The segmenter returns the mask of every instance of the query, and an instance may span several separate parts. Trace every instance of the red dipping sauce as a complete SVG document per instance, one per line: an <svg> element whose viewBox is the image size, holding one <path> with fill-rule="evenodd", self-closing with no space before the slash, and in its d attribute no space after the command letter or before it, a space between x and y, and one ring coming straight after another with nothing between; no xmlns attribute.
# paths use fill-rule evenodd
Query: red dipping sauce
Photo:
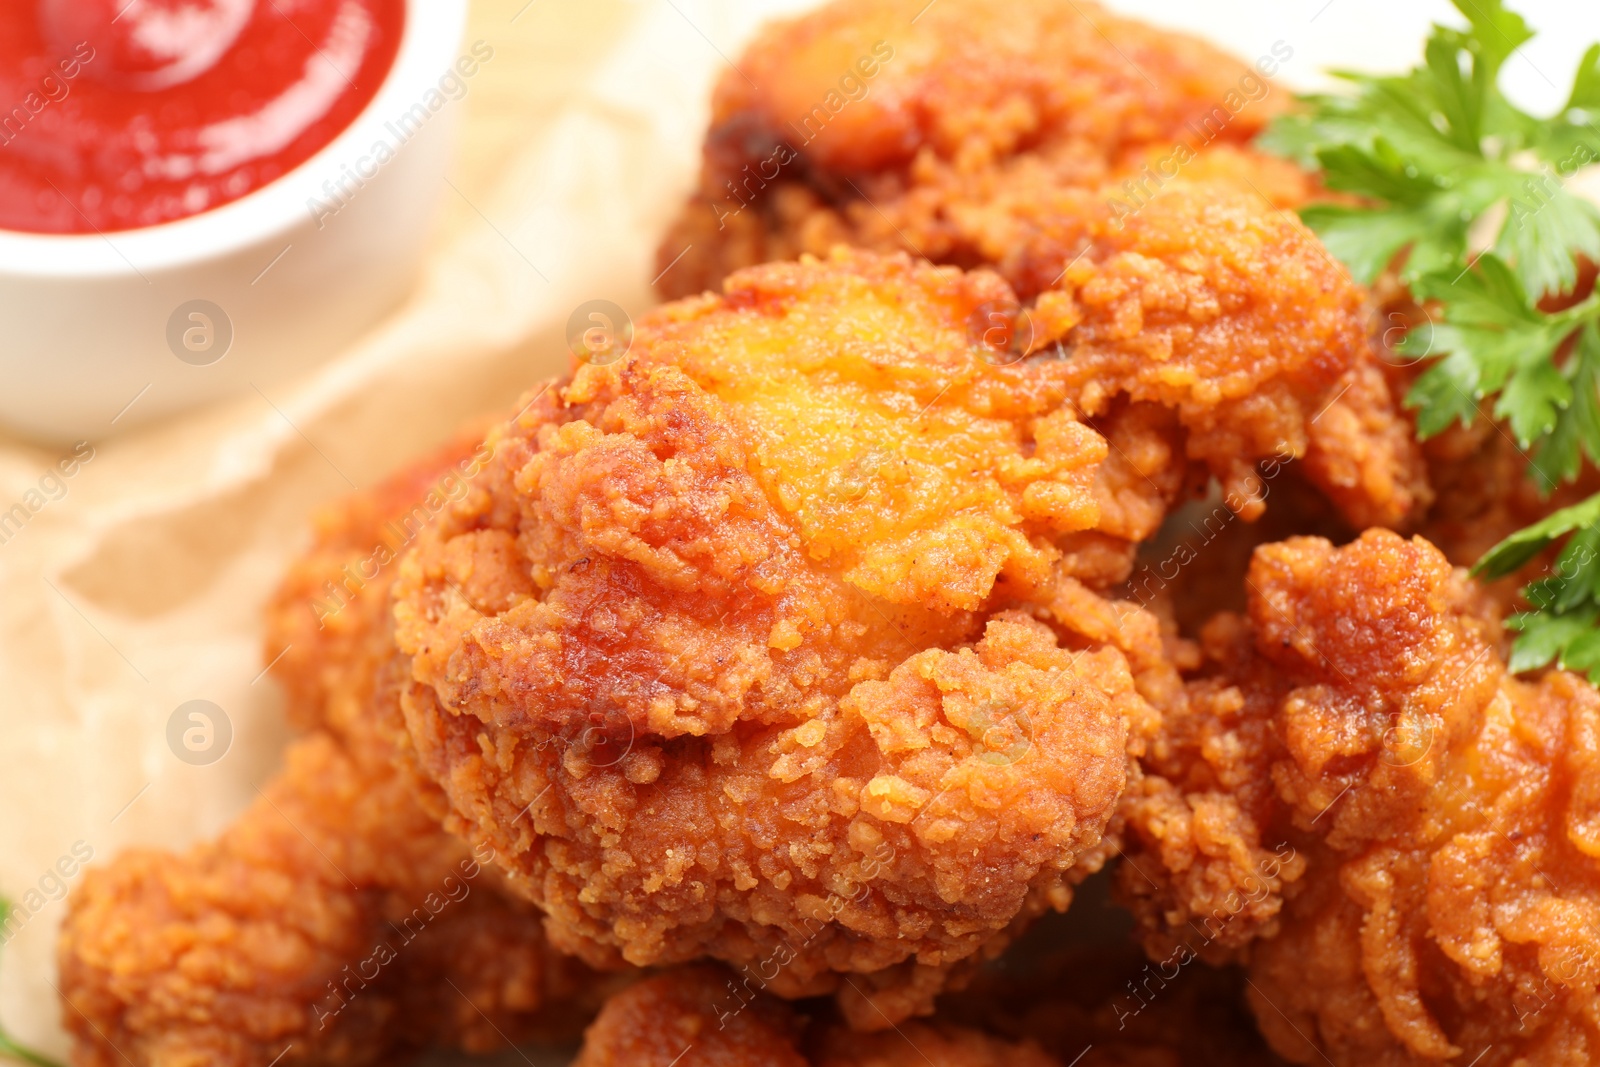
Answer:
<svg viewBox="0 0 1600 1067"><path fill-rule="evenodd" d="M372 100L394 62L404 27L405 0L0 0L0 229L45 233L91 233L136 229L190 216L232 201L277 179L332 142Z"/></svg>

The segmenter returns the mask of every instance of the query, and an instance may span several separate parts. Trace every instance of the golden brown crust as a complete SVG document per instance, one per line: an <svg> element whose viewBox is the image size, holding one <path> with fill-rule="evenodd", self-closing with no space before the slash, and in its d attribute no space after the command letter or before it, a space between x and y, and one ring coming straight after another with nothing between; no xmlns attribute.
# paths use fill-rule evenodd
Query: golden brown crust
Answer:
<svg viewBox="0 0 1600 1067"><path fill-rule="evenodd" d="M1205 149L1229 151L1255 134L1287 101L1247 66L1192 38L1110 15L1093 2L956 0L925 9L914 0L874 0L829 5L798 19L768 27L740 60L740 74L723 78L716 90L700 188L675 232L662 243L663 267L687 245L689 249L662 281L664 295L681 296L714 288L733 270L806 252L821 254L839 240L878 250L906 249L942 262L971 266L1000 258L982 250L988 211L1014 190L1108 186L1126 198L1150 194L1120 190L1120 181L1142 177L1145 162L1198 166L1195 155ZM1267 165L1275 175L1258 181L1276 192L1293 168ZM1027 296L1033 290L1008 274Z"/></svg>
<svg viewBox="0 0 1600 1067"><path fill-rule="evenodd" d="M450 509L404 562L396 589L397 642L415 682L404 704L421 765L449 796L459 833L492 841L522 888L549 912L557 942L600 963L619 953L634 964L677 962L708 955L750 968L786 997L838 990L853 1022L875 1027L927 1009L952 968L1003 943L1017 918L1065 905L1075 860L1093 856L1128 775L1129 724L1151 721L1124 653L1101 642L1059 647L1057 631L1005 606L1044 601L1067 577L1051 537L1094 525L1093 473L1105 445L1062 404L1054 363L993 363L974 356L973 309L1014 306L997 278L843 253L831 262L772 265L734 279L727 297L669 306L641 325L626 363L584 369L490 436L494 458L476 492Z"/></svg>
<svg viewBox="0 0 1600 1067"><path fill-rule="evenodd" d="M85 1065L232 1065L377 1063L407 1051L439 1046L485 1051L501 1047L503 1036L569 1033L585 970L549 952L535 911L497 889L486 849L475 856L414 804L409 785L393 773L362 767L325 734L315 734L292 745L284 772L221 838L180 855L146 850L123 853L108 866L91 870L73 896L59 950L64 1022L76 1040L74 1062ZM569 1001L564 1012L544 1013L552 1001Z"/></svg>
<svg viewBox="0 0 1600 1067"><path fill-rule="evenodd" d="M435 491L452 495L477 446L465 438L372 491L350 498L318 517L316 547L292 568L268 613L267 655L290 695L290 718L309 734L290 746L284 771L219 839L180 854L134 850L91 872L73 895L59 950L64 1021L76 1039L75 1063L183 1067L190 1065L363 1064L438 1045L487 1052L510 1036L571 1035L604 994L605 982L548 947L538 911L503 886L487 846L470 847L445 832L419 801L430 798L422 780L404 770L405 733L389 657L387 582L369 569L380 546L403 547L407 517Z"/></svg>
<svg viewBox="0 0 1600 1067"><path fill-rule="evenodd" d="M1269 459L1304 458L1309 476L1355 526L1408 524L1431 497L1416 445L1374 353L1367 298L1286 208L1303 202L1311 185L1292 165L1255 154L1246 144L1284 101L1257 72L1193 40L1108 15L1093 4L1048 0L998 6L991 0L956 0L917 12L919 5L879 0L830 5L762 36L718 88L699 192L660 249L663 293L682 296L715 287L740 267L848 245L880 251L907 251L936 262L993 268L1036 308L1022 329L1080 371L1070 397L1105 436L1117 436L1108 409L1122 396L1169 406L1186 434L1165 439L1173 461L1161 471L1181 484L1191 463L1222 481L1228 500L1250 518L1259 513L1257 464ZM865 94L811 110L853 68ZM1156 495L1170 506L1175 486Z"/></svg>
<svg viewBox="0 0 1600 1067"><path fill-rule="evenodd" d="M380 724L369 708L380 666L392 647L387 625L388 591L404 551L449 498L461 495L481 468L484 425L467 429L430 455L414 460L366 492L356 493L312 514L313 546L290 564L266 608L262 653L287 696L286 708L293 726L300 730L327 729L364 752L367 733Z"/></svg>
<svg viewBox="0 0 1600 1067"><path fill-rule="evenodd" d="M1251 1002L1269 1040L1295 1062L1408 1064L1483 1053L1483 1064L1587 1062L1597 1049L1592 936L1600 916L1600 835L1595 830L1595 736L1600 697L1579 678L1556 672L1532 684L1505 675L1497 625L1480 595L1429 543L1374 530L1342 550L1308 537L1257 550L1247 618L1221 616L1205 632L1210 676L1191 683L1188 705L1152 747L1145 780L1127 802L1131 861L1120 882L1147 928L1147 946L1159 959L1183 945L1216 957L1250 944Z"/></svg>
<svg viewBox="0 0 1600 1067"><path fill-rule="evenodd" d="M685 1062L715 1067L811 1067L797 1046L806 1022L781 1001L740 987L731 974L713 966L697 965L646 979L608 1000L585 1034L584 1044L572 1067L668 1067Z"/></svg>

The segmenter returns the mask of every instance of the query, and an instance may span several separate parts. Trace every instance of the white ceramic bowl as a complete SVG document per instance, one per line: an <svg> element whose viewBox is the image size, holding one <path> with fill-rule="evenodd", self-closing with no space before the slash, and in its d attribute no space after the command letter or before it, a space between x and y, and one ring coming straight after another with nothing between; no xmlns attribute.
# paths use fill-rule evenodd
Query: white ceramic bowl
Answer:
<svg viewBox="0 0 1600 1067"><path fill-rule="evenodd" d="M453 67L473 65L461 52L467 0L407 0L404 36L386 81L355 122L319 153L283 177L225 206L173 223L104 235L39 235L0 230L0 427L46 444L100 439L208 400L269 385L309 368L345 346L403 298L414 278L440 197L459 104L471 81ZM398 148L391 159L377 166L373 150L379 142ZM348 195L332 199L324 182L341 182Z"/></svg>

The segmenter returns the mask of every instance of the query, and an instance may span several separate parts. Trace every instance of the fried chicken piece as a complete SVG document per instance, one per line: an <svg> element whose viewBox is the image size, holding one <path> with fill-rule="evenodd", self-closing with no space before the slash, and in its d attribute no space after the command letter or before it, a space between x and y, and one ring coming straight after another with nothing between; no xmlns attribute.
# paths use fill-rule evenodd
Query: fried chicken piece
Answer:
<svg viewBox="0 0 1600 1067"><path fill-rule="evenodd" d="M1032 351L1053 350L1077 371L1070 394L1079 411L1108 438L1116 438L1120 400L1157 404L1177 417L1161 446L1221 481L1228 502L1251 519L1261 512L1256 466L1267 459L1303 458L1311 478L1355 526L1406 524L1430 496L1409 421L1395 403L1367 327L1376 320L1367 296L1286 208L1303 200L1308 182L1293 167L1244 147L1281 101L1256 72L1195 41L1116 18L1073 0L1031 0L999 9L993 0L949 0L916 16L920 3L837 3L767 31L718 87L699 192L660 250L664 293L679 296L713 287L738 266L848 245L997 270L1034 309L1019 327ZM811 112L844 73L870 70L865 96ZM1127 536L1140 541L1155 531L1146 524Z"/></svg>
<svg viewBox="0 0 1600 1067"><path fill-rule="evenodd" d="M583 966L550 950L536 909L500 885L491 848L461 844L419 805L423 782L396 769L394 745L405 741L396 688L372 649L388 647L386 583L358 577L376 548L405 530L406 515L442 482L447 493L472 453L460 444L368 494L354 497L320 517L318 546L292 570L269 615L268 654L290 693L291 719L311 733L291 745L283 772L221 838L181 854L136 849L89 873L72 898L59 949L64 1021L76 1040L75 1063L175 1067L188 1065L365 1064L436 1045L482 1052L501 1047L507 1036L570 1035L598 1005L606 984Z"/></svg>
<svg viewBox="0 0 1600 1067"><path fill-rule="evenodd" d="M502 1046L504 1033L530 1034L547 1002L570 995L582 968L563 964L546 946L533 909L491 889L487 849L476 857L418 809L403 778L362 766L321 733L294 743L284 773L221 838L182 855L146 850L124 852L108 867L92 871L74 896L59 948L65 1021L76 1041L74 1061L83 1065L362 1064L438 1044L484 1052ZM571 1025L558 1016L543 1022Z"/></svg>
<svg viewBox="0 0 1600 1067"><path fill-rule="evenodd" d="M1250 180L1292 203L1304 196L1305 178L1293 167L1240 149L1288 100L1249 66L1195 39L1110 15L1096 4L1071 0L946 0L925 10L916 0L851 0L769 26L716 88L699 189L661 250L663 269L688 246L661 282L665 296L683 296L715 287L732 271L761 262L823 252L840 241L880 250L907 249L940 262L999 264L1005 256L991 226L1007 222L1004 202L1071 188L1142 205L1181 169ZM1026 297L1043 288L1006 274Z"/></svg>
<svg viewBox="0 0 1600 1067"><path fill-rule="evenodd" d="M1016 306L995 277L844 252L828 263L771 264L731 279L728 294L670 305L640 324L625 362L582 366L571 381L539 393L488 439L494 457L465 499L448 507L404 561L394 591L399 656L414 680L403 701L420 768L448 794L458 834L493 844L517 885L549 913L552 939L595 963L667 964L709 956L763 972L785 998L837 992L852 1024L874 1028L925 1010L954 971L994 952L1043 909L1066 907L1072 882L1104 861L1103 835L1155 713L1140 690L1161 684L1161 635L1156 624L1096 620L1072 604L1107 606L1068 573L1074 562L1056 542L1094 527L1105 442L1062 402L1059 361L987 361L972 323L974 309Z"/></svg>
<svg viewBox="0 0 1600 1067"><path fill-rule="evenodd" d="M939 1023L908 1023L896 1030L865 1034L821 1020L808 1020L777 999L739 986L728 973L714 967L696 965L642 981L609 1000L589 1030L574 1067L669 1067L680 1062L705 1067L1060 1067L1031 1042L1011 1043L976 1031Z"/></svg>
<svg viewBox="0 0 1600 1067"><path fill-rule="evenodd" d="M366 750L373 743L407 746L403 722L376 713L373 698L380 671L390 656L389 591L402 554L449 499L462 496L488 459L483 440L491 422L485 421L464 430L429 455L413 462L364 493L355 493L312 515L313 548L291 562L266 608L262 655L272 664L271 674L285 690L287 714L296 730L327 729L350 747Z"/></svg>
<svg viewBox="0 0 1600 1067"><path fill-rule="evenodd" d="M1259 549L1252 567L1248 617L1220 616L1204 632L1208 674L1191 683L1188 706L1171 717L1129 802L1130 863L1118 880L1145 924L1147 946L1158 959L1183 946L1213 958L1249 948L1251 1004L1272 1046L1294 1062L1400 1065L1464 1058L1483 1065L1592 1062L1600 1050L1600 951L1600 696L1582 678L1556 671L1530 683L1506 675L1493 605L1430 544L1372 530L1344 549L1310 537Z"/></svg>

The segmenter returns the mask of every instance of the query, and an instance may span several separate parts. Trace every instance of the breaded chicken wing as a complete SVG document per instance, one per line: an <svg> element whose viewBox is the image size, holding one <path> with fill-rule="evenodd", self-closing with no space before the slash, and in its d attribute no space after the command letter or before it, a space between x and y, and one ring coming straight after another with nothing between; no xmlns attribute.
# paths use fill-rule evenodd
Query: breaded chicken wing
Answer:
<svg viewBox="0 0 1600 1067"><path fill-rule="evenodd" d="M358 574L432 489L456 484L474 446L462 445L321 516L318 545L291 573L269 616L268 654L290 693L291 718L310 733L290 746L284 771L219 839L179 855L151 850L130 851L90 873L72 896L59 950L64 1021L75 1039L76 1064L187 1067L191 1065L367 1064L435 1045L487 1052L513 1036L570 1034L596 1006L606 987L586 967L549 949L535 908L502 887L489 846L470 847L445 833L423 806L424 783L397 769L395 743L405 744L396 688L372 649L387 648L387 584Z"/></svg>
<svg viewBox="0 0 1600 1067"><path fill-rule="evenodd" d="M1147 774L1128 799L1128 862L1119 882L1144 922L1152 955L1228 956L1248 945L1251 1006L1273 1046L1293 1061L1398 1065L1461 1059L1485 1065L1588 1063L1600 1052L1600 946L1600 696L1581 678L1553 671L1530 683L1506 675L1494 606L1429 543L1372 530L1344 549L1309 537L1258 549L1251 571L1248 616L1219 616L1203 632L1208 665L1146 758Z"/></svg>
<svg viewBox="0 0 1600 1067"><path fill-rule="evenodd" d="M738 266L848 245L997 270L1036 309L1021 327L1035 350L1052 348L1081 373L1073 398L1083 416L1112 441L1127 433L1169 454L1161 469L1131 450L1132 465L1147 477L1192 462L1221 482L1229 505L1250 519L1260 512L1258 463L1303 457L1310 477L1356 527L1406 524L1430 497L1416 445L1373 350L1371 302L1285 207L1304 199L1307 180L1287 164L1244 147L1283 100L1257 72L1193 40L1123 20L1076 0L948 0L935 6L877 0L833 4L767 31L719 86L699 190L660 250L663 292L678 296L713 287ZM1177 425L1118 428L1128 401L1169 411ZM1161 512L1147 507L1129 517L1133 540L1149 537ZM840 76L864 88L852 99L837 97Z"/></svg>

